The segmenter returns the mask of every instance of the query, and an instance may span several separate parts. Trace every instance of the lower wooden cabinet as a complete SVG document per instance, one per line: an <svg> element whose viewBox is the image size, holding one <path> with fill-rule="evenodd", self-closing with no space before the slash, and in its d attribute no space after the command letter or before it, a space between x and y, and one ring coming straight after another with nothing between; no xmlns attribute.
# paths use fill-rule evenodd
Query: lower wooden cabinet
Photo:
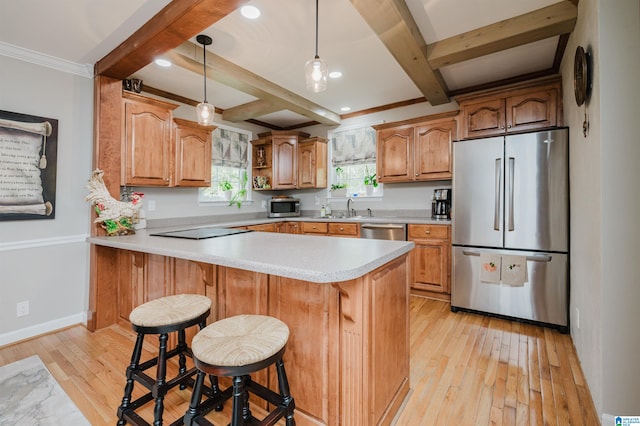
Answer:
<svg viewBox="0 0 640 426"><path fill-rule="evenodd" d="M333 222L302 222L302 233L312 235L334 236L349 237L355 238L359 237L359 231L360 229L359 224L355 223Z"/></svg>
<svg viewBox="0 0 640 426"><path fill-rule="evenodd" d="M437 293L450 294L450 258L451 248L450 225L423 225L409 224L408 229L408 240L413 241L415 245L412 255L413 272L411 282L412 288Z"/></svg>

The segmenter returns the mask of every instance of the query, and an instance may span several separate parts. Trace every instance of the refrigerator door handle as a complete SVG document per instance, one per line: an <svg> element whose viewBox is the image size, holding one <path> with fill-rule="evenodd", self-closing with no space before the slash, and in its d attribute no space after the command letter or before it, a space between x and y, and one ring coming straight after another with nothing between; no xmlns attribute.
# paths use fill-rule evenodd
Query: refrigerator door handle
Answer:
<svg viewBox="0 0 640 426"><path fill-rule="evenodd" d="M510 157L509 160L509 206L508 208L509 212L508 227L508 231L514 231L514 179L515 161L515 157Z"/></svg>
<svg viewBox="0 0 640 426"><path fill-rule="evenodd" d="M551 255L529 255L531 256L526 256L526 260L528 261L541 262L549 262L553 259ZM468 250L462 250L463 255L470 256L480 256L481 254L482 253L474 251Z"/></svg>
<svg viewBox="0 0 640 426"><path fill-rule="evenodd" d="M496 158L495 163L495 190L494 197L495 201L494 206L494 230L499 231L500 229L500 199L501 191L502 169L502 158Z"/></svg>

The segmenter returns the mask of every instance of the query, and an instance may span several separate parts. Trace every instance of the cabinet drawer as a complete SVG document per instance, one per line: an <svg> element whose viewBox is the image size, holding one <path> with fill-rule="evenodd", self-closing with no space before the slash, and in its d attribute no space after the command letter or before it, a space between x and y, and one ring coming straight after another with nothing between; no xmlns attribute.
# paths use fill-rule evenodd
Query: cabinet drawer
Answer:
<svg viewBox="0 0 640 426"><path fill-rule="evenodd" d="M265 232L276 232L276 223L269 223L267 224L263 224L253 225L247 226L247 229L256 231Z"/></svg>
<svg viewBox="0 0 640 426"><path fill-rule="evenodd" d="M408 233L409 239L449 239L450 226L446 225L423 225L409 224L408 229Z"/></svg>
<svg viewBox="0 0 640 426"><path fill-rule="evenodd" d="M326 234L328 231L328 223L324 222L303 222L302 225L303 233L319 233Z"/></svg>
<svg viewBox="0 0 640 426"><path fill-rule="evenodd" d="M354 223L329 223L329 234L333 235L356 236L358 235L358 224Z"/></svg>

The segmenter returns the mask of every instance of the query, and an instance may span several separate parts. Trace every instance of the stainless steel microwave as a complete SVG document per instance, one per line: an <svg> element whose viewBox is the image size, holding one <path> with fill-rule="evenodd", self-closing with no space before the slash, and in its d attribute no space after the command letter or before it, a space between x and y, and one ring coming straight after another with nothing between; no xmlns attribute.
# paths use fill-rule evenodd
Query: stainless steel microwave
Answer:
<svg viewBox="0 0 640 426"><path fill-rule="evenodd" d="M296 198L273 198L268 200L268 217L271 217L275 218L280 217L289 217L300 216L300 200Z"/></svg>

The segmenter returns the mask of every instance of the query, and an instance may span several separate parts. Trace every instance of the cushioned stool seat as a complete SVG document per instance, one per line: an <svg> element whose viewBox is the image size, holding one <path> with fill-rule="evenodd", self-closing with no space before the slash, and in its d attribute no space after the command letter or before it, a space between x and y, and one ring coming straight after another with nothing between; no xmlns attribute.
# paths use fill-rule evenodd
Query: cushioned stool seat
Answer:
<svg viewBox="0 0 640 426"><path fill-rule="evenodd" d="M195 367L187 370L186 365L186 356L192 357L191 350L186 344L185 329L198 324L202 330L210 313L211 301L208 297L194 294L181 294L152 300L137 307L132 311L129 317L133 330L138 333L130 363L126 373L127 380L122 403L118 409L118 426L127 423L139 425L150 425L134 411L149 401L155 400L153 425L162 425L162 417L164 409L163 398L172 387L179 386L183 389L194 384L193 376L197 373ZM159 334L159 349L158 356L140 364L144 336L148 334ZM179 359L179 368L177 376L170 380L166 381L166 361L175 356ZM130 400L136 381L147 388L148 392L134 401ZM174 349L167 350L168 333L177 332L179 341ZM155 379L146 374L145 370L157 365ZM212 389L218 385L212 377ZM182 418L172 424L182 424Z"/></svg>
<svg viewBox="0 0 640 426"><path fill-rule="evenodd" d="M289 335L289 329L283 322L273 317L258 315L238 315L215 322L198 332L192 342L193 361L198 370L191 403L184 420L184 425L212 425L203 416L233 396L233 404L231 426L250 424L255 425L273 425L281 418L285 417L287 426L296 425L293 416L295 404L291 396L282 358L285 350ZM233 377L233 385L201 403L202 385L206 374ZM275 364L278 377L279 394L253 381L249 375ZM261 421L255 418L249 407L249 391L276 407Z"/></svg>

